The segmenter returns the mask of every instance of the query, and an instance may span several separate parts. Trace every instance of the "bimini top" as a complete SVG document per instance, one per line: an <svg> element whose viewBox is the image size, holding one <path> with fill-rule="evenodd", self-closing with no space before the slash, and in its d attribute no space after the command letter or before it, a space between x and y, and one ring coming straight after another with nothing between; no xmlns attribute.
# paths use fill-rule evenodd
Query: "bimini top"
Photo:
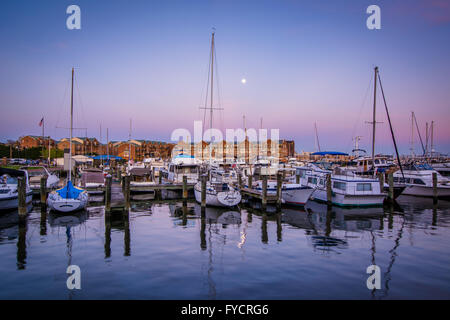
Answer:
<svg viewBox="0 0 450 320"><path fill-rule="evenodd" d="M16 177L23 176L21 177L25 176L25 171L23 170L17 170L8 168L4 168L0 167L0 176L6 174L12 177Z"/></svg>
<svg viewBox="0 0 450 320"><path fill-rule="evenodd" d="M55 191L63 198L66 199L77 199L78 197L84 190L80 188L74 187L71 181L68 181L68 182L65 187L62 188Z"/></svg>
<svg viewBox="0 0 450 320"><path fill-rule="evenodd" d="M100 155L98 156L93 156L92 159L97 160L105 160L109 159L112 160L110 159L119 160L123 160L123 158L118 156L110 155Z"/></svg>
<svg viewBox="0 0 450 320"><path fill-rule="evenodd" d="M193 155L183 154L179 154L172 158L172 163L178 165L196 165L197 163L197 161Z"/></svg>
<svg viewBox="0 0 450 320"><path fill-rule="evenodd" d="M337 155L348 156L348 154L347 153L332 151L325 151L321 152L318 152L312 153L313 157L315 155L325 156L326 155Z"/></svg>

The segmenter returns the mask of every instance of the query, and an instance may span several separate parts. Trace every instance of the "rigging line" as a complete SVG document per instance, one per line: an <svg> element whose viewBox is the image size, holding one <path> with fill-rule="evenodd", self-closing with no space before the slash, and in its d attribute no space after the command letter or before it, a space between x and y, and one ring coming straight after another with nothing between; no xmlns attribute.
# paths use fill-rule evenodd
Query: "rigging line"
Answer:
<svg viewBox="0 0 450 320"><path fill-rule="evenodd" d="M209 88L209 81L211 74L211 60L212 52L211 50L209 57L208 70L208 74L206 86L206 91L204 109L204 114L202 126L202 131L203 133L205 129L206 115L207 107ZM202 140L203 142L203 138L202 136Z"/></svg>
<svg viewBox="0 0 450 320"><path fill-rule="evenodd" d="M370 79L368 87L367 87L365 95L363 101L359 110L358 116L354 125L351 136L350 141L350 146L353 142L353 138L355 134L357 125L360 121L362 112L365 106L370 88L373 80L373 78L371 75ZM347 148L348 150L348 146L347 144Z"/></svg>
<svg viewBox="0 0 450 320"><path fill-rule="evenodd" d="M422 138L420 132L419 128L415 114L415 112L413 115L415 122L418 134L421 144L423 152L423 155L425 155L425 151L426 153L424 146Z"/></svg>
<svg viewBox="0 0 450 320"><path fill-rule="evenodd" d="M404 175L402 166L399 155L396 141L392 126L386 100L385 98L384 91L382 86L380 74L378 72L378 79L380 84L380 88L381 90L384 103L387 116L392 137L398 162L402 175L403 179L404 177Z"/></svg>
<svg viewBox="0 0 450 320"><path fill-rule="evenodd" d="M80 102L81 112L83 120L84 126L85 127L87 128L86 124L86 120L84 112L84 107L82 101L80 92L77 79L76 79L75 83L76 83L78 97Z"/></svg>
<svg viewBox="0 0 450 320"><path fill-rule="evenodd" d="M70 84L70 80L68 79L66 82L66 84L62 101L61 102L59 105L60 107L58 109L57 120L55 126L56 129L58 127L61 114L61 113L63 109L67 94L68 88Z"/></svg>
<svg viewBox="0 0 450 320"><path fill-rule="evenodd" d="M217 95L219 111L219 120L221 129L223 129L223 118L222 120L223 113L221 112L222 106L221 92L220 85L220 78L218 65L217 54L217 50L214 50L215 67L216 77L216 81Z"/></svg>

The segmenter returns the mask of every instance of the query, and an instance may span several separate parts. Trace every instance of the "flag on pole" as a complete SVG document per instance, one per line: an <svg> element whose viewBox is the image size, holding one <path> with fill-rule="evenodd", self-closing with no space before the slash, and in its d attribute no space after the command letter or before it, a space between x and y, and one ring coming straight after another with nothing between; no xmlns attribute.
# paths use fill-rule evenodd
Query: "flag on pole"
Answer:
<svg viewBox="0 0 450 320"><path fill-rule="evenodd" d="M44 117L40 120L39 124L40 128L42 126L44 121Z"/></svg>

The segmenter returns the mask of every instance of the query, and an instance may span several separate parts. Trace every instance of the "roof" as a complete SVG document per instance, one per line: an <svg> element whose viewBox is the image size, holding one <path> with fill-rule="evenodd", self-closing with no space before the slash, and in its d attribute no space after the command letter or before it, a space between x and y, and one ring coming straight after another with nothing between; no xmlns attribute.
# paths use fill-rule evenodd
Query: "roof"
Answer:
<svg viewBox="0 0 450 320"><path fill-rule="evenodd" d="M348 154L347 153L332 151L325 151L321 152L316 152L311 154L314 155L318 155L322 156L329 155L339 155L348 156Z"/></svg>

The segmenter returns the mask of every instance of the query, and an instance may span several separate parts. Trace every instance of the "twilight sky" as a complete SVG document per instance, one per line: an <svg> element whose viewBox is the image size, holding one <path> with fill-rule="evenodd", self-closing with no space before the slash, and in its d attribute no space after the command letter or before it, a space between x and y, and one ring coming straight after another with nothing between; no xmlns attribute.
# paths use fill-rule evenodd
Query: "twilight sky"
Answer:
<svg viewBox="0 0 450 320"><path fill-rule="evenodd" d="M0 142L27 134L40 135L39 121L43 115L46 120L46 133L57 139L68 136L68 130L56 127L67 127L69 122L70 72L72 66L76 67L75 101L75 127L87 128L87 135L99 137L100 123L106 140L105 127L109 128L110 140L128 139L129 119L133 121L132 138L170 141L170 133L177 128L193 129L193 120L203 120L203 112L198 108L204 104L208 71L211 29L216 27L216 41L220 103L224 110L216 113L213 121L219 129L242 127L242 116L246 115L247 127L258 128L262 116L264 128L279 128L281 138L295 139L297 151L314 150L314 121L318 127L321 149L351 152L353 136L362 136L360 146L370 151L371 130L366 121L371 121L373 94L373 67L378 65L401 154L410 152L411 111L415 112L423 137L426 122L435 121L435 144L438 151L450 153L450 1L442 0L322 0L318 1L282 0L127 1L41 0L37 1L10 0L2 2L0 13L0 107L1 111ZM392 153L393 149L381 95L378 95L377 120L384 123L378 125L376 151ZM81 30L67 30L66 25L66 7L75 3L81 7ZM366 26L366 7L375 3L381 7L381 30L369 30ZM74 135L85 136L85 130L76 130ZM416 153L421 150L416 135Z"/></svg>

